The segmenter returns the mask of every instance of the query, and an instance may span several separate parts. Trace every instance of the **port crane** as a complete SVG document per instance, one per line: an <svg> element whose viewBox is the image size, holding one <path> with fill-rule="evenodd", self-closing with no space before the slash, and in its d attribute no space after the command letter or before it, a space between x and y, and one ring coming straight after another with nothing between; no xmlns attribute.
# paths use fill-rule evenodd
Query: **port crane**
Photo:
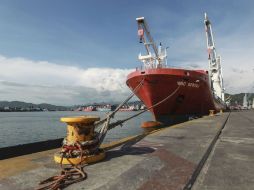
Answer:
<svg viewBox="0 0 254 190"><path fill-rule="evenodd" d="M223 101L225 100L224 95L225 90L224 88L222 72L221 63L221 56L217 55L215 47L215 44L213 36L211 23L206 13L205 12L205 17L204 21L206 34L207 42L208 57L209 63L209 68L210 82L213 93Z"/></svg>
<svg viewBox="0 0 254 190"><path fill-rule="evenodd" d="M136 19L138 26L138 35L140 39L140 43L143 43L146 49L147 54L142 56L140 52L138 59L142 62L144 63L144 67L147 68L162 68L167 66L167 54L166 50L167 48L162 49L162 44L159 45L158 48L152 37L147 23L144 17L143 17L136 18Z"/></svg>

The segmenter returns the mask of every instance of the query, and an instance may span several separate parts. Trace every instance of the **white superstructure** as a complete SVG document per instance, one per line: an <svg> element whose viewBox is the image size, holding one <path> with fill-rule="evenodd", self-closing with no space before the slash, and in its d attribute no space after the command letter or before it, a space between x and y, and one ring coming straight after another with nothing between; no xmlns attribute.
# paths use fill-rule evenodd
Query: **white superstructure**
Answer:
<svg viewBox="0 0 254 190"><path fill-rule="evenodd" d="M142 56L140 52L138 59L142 62L143 62L145 68L162 68L167 66L167 54L166 50L167 48L162 49L162 47L161 42L157 49L157 46L152 37L147 23L144 17L138 17L140 18L136 18L136 19L138 26L138 35L140 39L140 43L143 43L146 49L147 54ZM152 53L151 48L153 51Z"/></svg>
<svg viewBox="0 0 254 190"><path fill-rule="evenodd" d="M209 64L209 70L211 89L212 89L214 94L222 100L224 101L224 88L222 72L221 63L221 58L216 52L214 40L212 30L211 23L208 18L207 14L205 12L205 18L204 22L205 26L207 41L208 56Z"/></svg>

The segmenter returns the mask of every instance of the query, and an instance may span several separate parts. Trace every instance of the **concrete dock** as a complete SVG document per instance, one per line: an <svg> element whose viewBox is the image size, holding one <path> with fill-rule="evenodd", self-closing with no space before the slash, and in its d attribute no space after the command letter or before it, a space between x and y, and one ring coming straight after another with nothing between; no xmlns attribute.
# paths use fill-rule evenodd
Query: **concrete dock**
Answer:
<svg viewBox="0 0 254 190"><path fill-rule="evenodd" d="M254 189L254 112L248 111L243 112L232 112L229 119L218 140L214 148L202 170L193 188L195 190L223 190L249 190Z"/></svg>
<svg viewBox="0 0 254 190"><path fill-rule="evenodd" d="M159 130L149 135L140 135L126 139L123 145L115 147L118 142L103 146L108 149L105 161L86 166L85 171L89 177L86 180L69 186L65 189L140 189L161 189L159 190L167 189L171 190L182 189L208 190L233 189L254 189L254 111L246 111L242 112L237 112L218 114L212 117L208 116ZM37 187L39 182L53 175L59 174L60 170L59 166L53 162L53 154L58 150L51 150L42 152L21 156L0 161L0 190L13 189L33 189Z"/></svg>

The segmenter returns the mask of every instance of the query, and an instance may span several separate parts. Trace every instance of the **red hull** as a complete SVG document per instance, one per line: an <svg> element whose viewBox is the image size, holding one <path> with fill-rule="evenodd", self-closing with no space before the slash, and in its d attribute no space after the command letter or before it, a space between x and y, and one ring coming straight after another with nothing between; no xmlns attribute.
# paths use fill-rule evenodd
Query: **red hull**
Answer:
<svg viewBox="0 0 254 190"><path fill-rule="evenodd" d="M209 110L214 110L218 111L222 109L225 109L225 105L219 100L215 99L210 88L209 81L209 77L206 71L200 70L188 70L182 69L165 68L155 69L149 69L142 71L138 70L129 74L126 83L132 91L144 78L144 82L140 89L136 93L137 97L148 107L149 107L164 99L171 94L180 86L176 93L170 98L166 101L151 110L156 120L160 122L160 118L166 116L166 117L176 115L201 115L208 114Z"/></svg>

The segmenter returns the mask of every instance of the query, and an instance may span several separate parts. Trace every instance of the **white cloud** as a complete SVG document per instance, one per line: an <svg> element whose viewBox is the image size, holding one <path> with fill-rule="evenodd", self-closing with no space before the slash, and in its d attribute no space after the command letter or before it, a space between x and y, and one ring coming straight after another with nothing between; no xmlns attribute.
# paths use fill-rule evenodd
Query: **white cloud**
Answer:
<svg viewBox="0 0 254 190"><path fill-rule="evenodd" d="M254 56L254 39L249 33L254 30L254 26L249 24L249 20L243 20L240 27L233 28L235 30L230 30L232 27L232 22L230 18L228 18L229 22L221 22L221 25L219 21L213 23L213 29L216 44L217 52L222 58L222 66L225 86L226 88L226 92L234 94L244 92L254 92L254 62L253 64ZM167 42L163 44L171 46L168 50L168 61L169 65L182 68L203 69L208 69L208 64L206 46L206 39L204 30L196 28L190 31L188 29L181 37L177 36L176 38L170 39L170 35L164 34L163 42ZM173 30L168 27L168 31ZM201 22L200 26L203 26Z"/></svg>
<svg viewBox="0 0 254 190"><path fill-rule="evenodd" d="M124 92L126 91L126 87L125 83L127 74L134 70L122 69L103 68L105 69L98 68L88 68L90 69L83 70L82 74L81 72L80 80L78 81L78 85L94 88L99 91L103 91L107 90L112 91L119 91Z"/></svg>
<svg viewBox="0 0 254 190"><path fill-rule="evenodd" d="M84 69L76 67L63 65L58 65L53 63L42 61L34 61L21 58L8 58L0 55L0 66L2 70L0 73L0 100L16 100L39 103L44 102L52 103L62 105L82 104L92 102L115 101L122 101L130 91L125 83L126 77L132 70L126 69L100 68L92 68Z"/></svg>
<svg viewBox="0 0 254 190"><path fill-rule="evenodd" d="M22 58L9 58L0 55L0 99L5 100L24 100L34 102L46 102L62 104L70 104L112 100L121 101L126 94L130 92L125 83L126 75L132 70L124 69L102 68L83 68L66 65L60 65L44 61L35 61ZM211 11L209 15L213 25L213 29L216 45L218 52L222 57L222 65L225 85L227 93L254 92L254 66L253 62L254 40L252 33L254 26L250 24L254 19L252 10L244 16L231 17L231 11L222 12L218 10L218 12ZM206 46L206 42L203 21L203 13L195 12L198 14L187 13L188 16L183 17L163 6L159 6L155 8L160 14L153 12L148 21L151 22L151 32L157 42L162 42L164 46L169 46L168 53L168 65L172 66L191 69L208 69L208 64ZM86 39L85 47L92 49L99 49L100 58L88 53L93 58L86 57L86 60L95 61L93 65L106 65L105 60L111 61L115 63L120 60L122 62L134 62L128 53L124 52L121 56L116 59L113 49L117 48L121 52L120 46L113 43L109 46L101 48L102 44L98 44L93 41ZM127 43L125 47L132 52L135 48L142 51L144 50L143 44L134 46L137 38L135 35L133 43ZM83 53L83 48L77 48L75 52ZM223 13L223 19L213 19L214 17L221 18ZM133 28L134 35L136 28ZM131 54L134 58L137 55ZM87 40L89 43L87 47Z"/></svg>
<svg viewBox="0 0 254 190"><path fill-rule="evenodd" d="M253 63L254 57L253 53L254 49L254 38L246 38L242 35L242 31L237 34L235 33L229 34L223 38L219 39L220 40L219 44L221 44L220 48L219 48L222 59L222 64L224 76L226 87L227 92L234 93L247 92L245 93L254 92L254 65Z"/></svg>

